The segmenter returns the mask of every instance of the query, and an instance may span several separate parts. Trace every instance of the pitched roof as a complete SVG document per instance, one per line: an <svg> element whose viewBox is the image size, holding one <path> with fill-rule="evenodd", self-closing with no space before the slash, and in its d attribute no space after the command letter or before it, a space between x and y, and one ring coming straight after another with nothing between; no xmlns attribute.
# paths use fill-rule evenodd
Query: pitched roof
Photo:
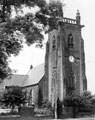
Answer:
<svg viewBox="0 0 95 120"><path fill-rule="evenodd" d="M39 81L41 80L45 73L44 66L44 64L45 63L41 64L31 69L27 74L28 76L26 80L23 85L24 86L28 86L38 84Z"/></svg>
<svg viewBox="0 0 95 120"><path fill-rule="evenodd" d="M22 87L24 83L28 76L29 75L23 75L13 74L10 78L6 78L4 81L4 85L7 86L18 86Z"/></svg>
<svg viewBox="0 0 95 120"><path fill-rule="evenodd" d="M29 86L33 85L38 84L39 81L41 80L45 73L44 68L44 64L41 64L33 68L25 75L13 74L10 78L6 78L4 81L4 86L21 86L19 87Z"/></svg>

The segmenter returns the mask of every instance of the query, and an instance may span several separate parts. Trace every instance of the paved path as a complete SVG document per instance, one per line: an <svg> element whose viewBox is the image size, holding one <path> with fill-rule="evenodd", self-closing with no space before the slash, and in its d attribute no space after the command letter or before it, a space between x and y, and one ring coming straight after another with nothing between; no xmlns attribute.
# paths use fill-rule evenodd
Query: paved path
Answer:
<svg viewBox="0 0 95 120"><path fill-rule="evenodd" d="M67 119L44 119L47 120L95 120L95 118L69 118Z"/></svg>
<svg viewBox="0 0 95 120"><path fill-rule="evenodd" d="M50 119L51 120L95 120L95 118L69 118L67 119ZM49 120L49 119L45 119L45 120Z"/></svg>

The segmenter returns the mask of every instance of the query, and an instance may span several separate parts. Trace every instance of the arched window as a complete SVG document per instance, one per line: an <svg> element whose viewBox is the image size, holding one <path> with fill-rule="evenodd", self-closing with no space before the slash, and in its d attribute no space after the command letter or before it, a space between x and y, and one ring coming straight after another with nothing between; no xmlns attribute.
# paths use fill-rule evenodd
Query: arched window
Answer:
<svg viewBox="0 0 95 120"><path fill-rule="evenodd" d="M53 38L52 49L55 50L56 48L56 40L54 35Z"/></svg>
<svg viewBox="0 0 95 120"><path fill-rule="evenodd" d="M74 45L73 41L73 37L72 34L69 34L68 37L68 46L72 48Z"/></svg>
<svg viewBox="0 0 95 120"><path fill-rule="evenodd" d="M67 92L66 93L67 95L72 94L75 88L74 78L71 74L71 76L68 76L66 83L66 90Z"/></svg>

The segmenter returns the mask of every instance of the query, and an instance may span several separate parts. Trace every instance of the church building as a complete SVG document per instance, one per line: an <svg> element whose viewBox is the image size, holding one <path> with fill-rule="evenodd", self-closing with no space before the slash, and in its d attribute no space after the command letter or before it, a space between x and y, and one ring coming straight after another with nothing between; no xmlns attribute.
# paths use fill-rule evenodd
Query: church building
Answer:
<svg viewBox="0 0 95 120"><path fill-rule="evenodd" d="M52 103L52 105L53 107L57 99L61 100L62 101L67 95L72 94L76 94L80 95L84 91L87 89L87 81L85 73L85 58L84 45L84 41L81 34L81 30L84 26L85 25L81 25L80 20L81 19L79 11L77 11L76 18L77 19L72 19L63 17L62 19L58 21L58 28L51 31L48 35L48 40L46 46L45 64L42 64L38 66L31 69L28 74L24 76L18 75L13 75L9 82L9 80L5 80L5 86L11 86L16 85L21 87L27 91L27 99L29 104L36 104L38 97L39 89L41 89L43 97L43 99L46 99Z"/></svg>
<svg viewBox="0 0 95 120"><path fill-rule="evenodd" d="M75 94L79 94L80 95L83 91L87 89L87 82L85 72L85 60L84 45L84 41L81 34L81 29L85 26L80 24L80 19L81 19L79 11L77 11L76 18L77 19L72 19L63 17L58 23L58 29L56 29L50 32L48 36L48 40L46 46L45 66L45 74L46 78L45 82L48 86L47 88L48 94L47 98L52 104L53 106L55 102L55 99L59 99L58 98L62 101L64 98L66 96L73 93Z"/></svg>

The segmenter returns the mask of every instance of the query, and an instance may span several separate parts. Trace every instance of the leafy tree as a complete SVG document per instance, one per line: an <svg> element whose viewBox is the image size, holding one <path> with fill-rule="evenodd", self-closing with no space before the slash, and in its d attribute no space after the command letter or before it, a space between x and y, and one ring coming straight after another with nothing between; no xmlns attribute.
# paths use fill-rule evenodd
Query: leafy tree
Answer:
<svg viewBox="0 0 95 120"><path fill-rule="evenodd" d="M74 107L72 108L78 107L79 110L77 111L86 112L93 110L92 109L92 107L95 107L95 106L92 105L94 105L95 98L93 96L90 91L85 91L80 95L74 95L66 96L63 102L64 106L67 107Z"/></svg>
<svg viewBox="0 0 95 120"><path fill-rule="evenodd" d="M57 28L57 22L59 18L63 16L62 5L59 1L55 2L54 1L49 4L47 4L45 0L0 0L0 76L1 80L8 76L8 74L10 74L12 72L8 65L8 59L12 54L14 55L18 55L21 50L23 46L23 42L24 40L27 45L30 45L34 43L36 43L36 45L42 47L44 38L43 35L43 31L46 32L46 33L55 28ZM21 16L20 17L19 12L23 12L23 8L26 7L32 8L37 7L37 10L34 14L30 8L30 10L31 12L23 16ZM16 16L13 20L12 15L12 11L16 11Z"/></svg>
<svg viewBox="0 0 95 120"><path fill-rule="evenodd" d="M69 107L80 107L81 105L81 100L80 96L76 95L70 95L66 96L63 102L64 106Z"/></svg>
<svg viewBox="0 0 95 120"><path fill-rule="evenodd" d="M90 91L84 91L83 94L79 95L84 99L90 100L94 97L93 96Z"/></svg>
<svg viewBox="0 0 95 120"><path fill-rule="evenodd" d="M84 109L84 111L91 111L93 106L92 100L94 100L93 97L93 96L90 91L84 91L82 95L80 96L81 98L81 103Z"/></svg>
<svg viewBox="0 0 95 120"><path fill-rule="evenodd" d="M12 109L13 110L15 106L19 106L17 107L22 106L20 105L25 103L25 91L24 93L20 87L16 87L12 86L13 87L8 88L5 92L2 99L1 98L1 103L2 103L6 106L10 106Z"/></svg>

